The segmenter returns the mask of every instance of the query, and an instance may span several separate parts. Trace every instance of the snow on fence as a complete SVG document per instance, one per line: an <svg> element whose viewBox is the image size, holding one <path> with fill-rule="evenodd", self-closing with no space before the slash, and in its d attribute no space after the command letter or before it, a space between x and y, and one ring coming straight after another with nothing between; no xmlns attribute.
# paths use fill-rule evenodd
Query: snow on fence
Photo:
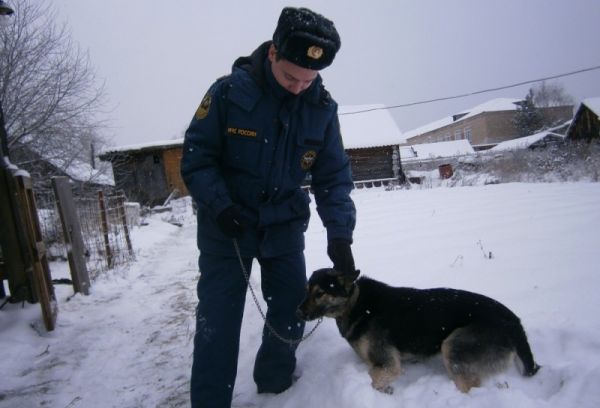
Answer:
<svg viewBox="0 0 600 408"><path fill-rule="evenodd" d="M395 178L385 178L365 180L358 180L354 181L355 188L359 189L386 186L384 187L390 186L394 186L400 184L398 178L394 177Z"/></svg>

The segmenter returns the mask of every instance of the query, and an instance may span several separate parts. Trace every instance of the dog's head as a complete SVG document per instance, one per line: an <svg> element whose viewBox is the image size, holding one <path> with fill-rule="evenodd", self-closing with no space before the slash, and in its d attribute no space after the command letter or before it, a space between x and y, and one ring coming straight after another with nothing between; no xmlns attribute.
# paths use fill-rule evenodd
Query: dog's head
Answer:
<svg viewBox="0 0 600 408"><path fill-rule="evenodd" d="M355 283L354 283L361 271L357 270L352 274L343 274L331 268L325 268L314 271L307 284L307 293L304 300L298 308L297 313L299 318L307 321L316 319L325 316L334 318L340 316L347 308L348 302L351 297Z"/></svg>

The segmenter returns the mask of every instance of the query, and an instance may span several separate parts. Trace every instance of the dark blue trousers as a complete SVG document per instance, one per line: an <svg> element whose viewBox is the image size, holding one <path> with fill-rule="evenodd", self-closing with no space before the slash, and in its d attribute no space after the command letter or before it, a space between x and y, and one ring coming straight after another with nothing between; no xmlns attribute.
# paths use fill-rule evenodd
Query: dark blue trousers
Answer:
<svg viewBox="0 0 600 408"><path fill-rule="evenodd" d="M193 408L230 408L236 375L240 341L240 332L245 302L247 285L237 258L206 254L200 254L200 277L197 288L198 300L191 384L191 404ZM273 258L258 258L261 269L261 286L264 299L267 304L267 320L281 336L295 339L302 336L305 324L296 317L296 309L304 297L306 281L305 261L302 251ZM264 327L262 342L255 359L254 378L258 392L278 393L288 388L292 383L292 376L296 365L295 346L284 343ZM253 258L243 258L246 269L250 274Z"/></svg>

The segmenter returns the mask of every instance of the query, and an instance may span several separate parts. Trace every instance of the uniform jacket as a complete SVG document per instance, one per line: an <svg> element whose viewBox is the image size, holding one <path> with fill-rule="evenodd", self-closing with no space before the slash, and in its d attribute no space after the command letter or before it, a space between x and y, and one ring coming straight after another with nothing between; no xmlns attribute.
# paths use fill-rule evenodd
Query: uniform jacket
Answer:
<svg viewBox="0 0 600 408"><path fill-rule="evenodd" d="M320 76L300 95L294 96L279 85L273 76L267 54L270 42L265 42L251 56L239 58L234 64L231 74L218 80L212 85L199 107L185 135L181 165L182 176L198 208L198 245L200 250L209 253L228 255L234 254L232 242L219 230L215 218L223 209L238 204L247 227L239 243L243 255L270 257L304 249L304 236L310 216L309 206L310 197L301 187L309 172L319 215L327 231L328 239L339 238L351 241L355 222L355 207L349 195L353 186L348 158L344 151L340 132L336 103L322 85Z"/></svg>

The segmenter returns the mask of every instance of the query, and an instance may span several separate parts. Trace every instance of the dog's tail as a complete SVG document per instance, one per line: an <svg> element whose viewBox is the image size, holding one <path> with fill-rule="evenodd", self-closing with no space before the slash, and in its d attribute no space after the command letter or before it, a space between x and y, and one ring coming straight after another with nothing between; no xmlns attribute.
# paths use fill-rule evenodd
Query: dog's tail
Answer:
<svg viewBox="0 0 600 408"><path fill-rule="evenodd" d="M520 324L512 330L516 354L519 361L522 375L529 377L535 375L540 368L540 366L534 361L534 357L525 332L521 324Z"/></svg>

